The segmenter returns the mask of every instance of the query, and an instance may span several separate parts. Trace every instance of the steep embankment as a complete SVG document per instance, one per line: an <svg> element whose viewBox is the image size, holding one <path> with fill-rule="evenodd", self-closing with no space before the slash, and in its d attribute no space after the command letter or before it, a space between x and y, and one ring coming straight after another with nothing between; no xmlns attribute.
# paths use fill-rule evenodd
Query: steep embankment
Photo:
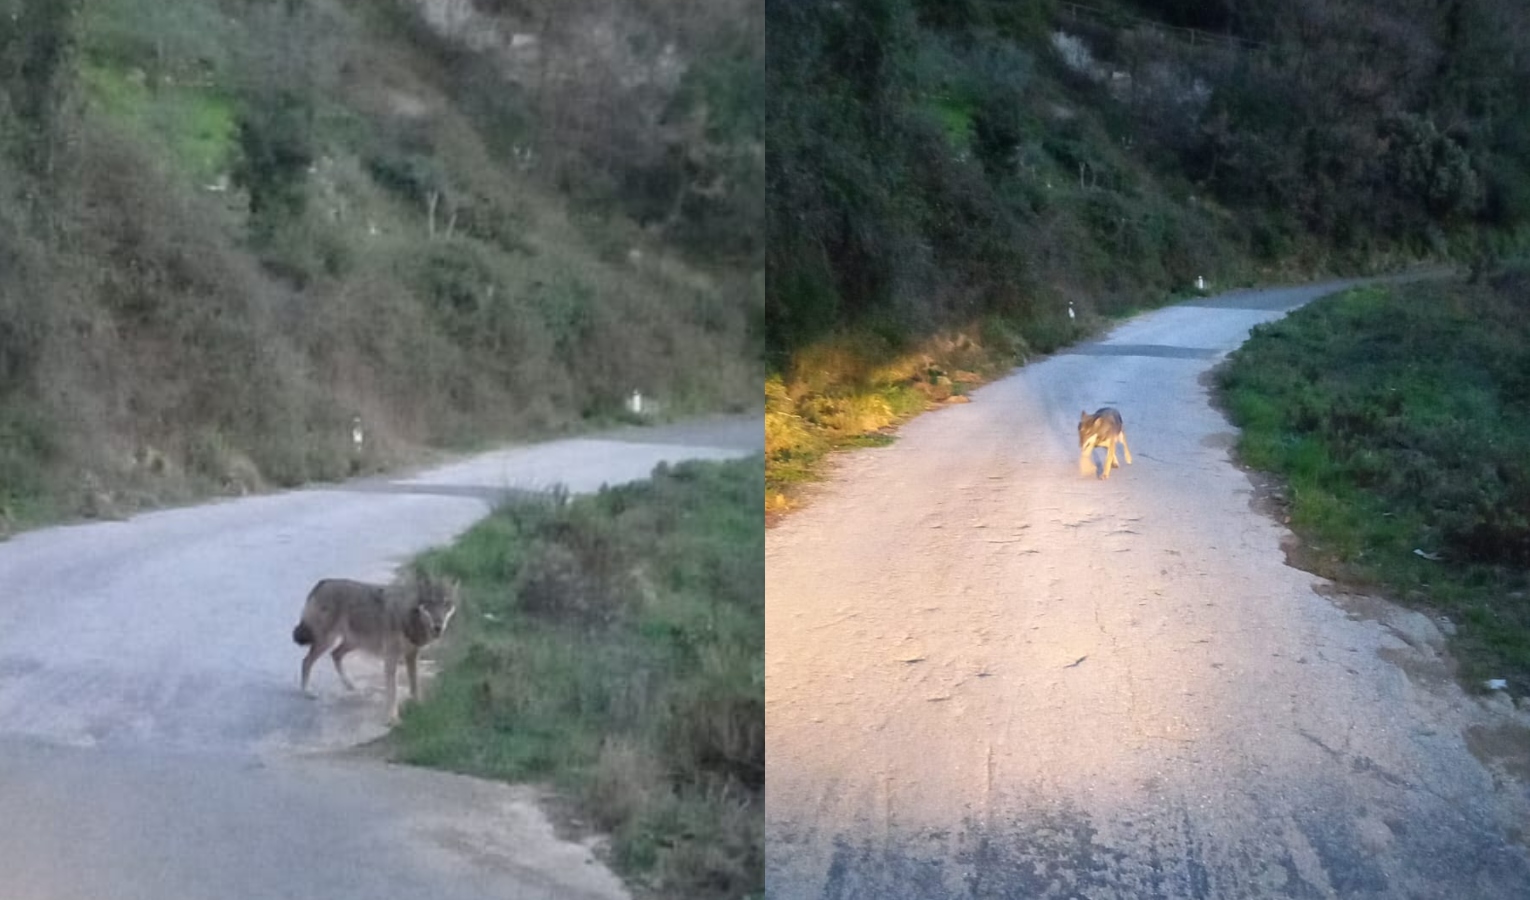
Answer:
<svg viewBox="0 0 1530 900"><path fill-rule="evenodd" d="M638 389L668 414L757 404L760 368L752 334L764 288L758 265L758 125L737 110L758 84L759 21L746 15L688 17L664 5L524 4L490 13L487 43L462 42L405 3L224 4L207 0L167 2L19 4L0 36L0 116L8 136L0 158L0 502L0 528L81 514L106 515L213 491L239 492L368 470L421 456L425 448L560 431L622 415L621 398ZM599 33L623 53L564 55L571 35ZM361 417L365 444L357 454L350 426Z"/></svg>

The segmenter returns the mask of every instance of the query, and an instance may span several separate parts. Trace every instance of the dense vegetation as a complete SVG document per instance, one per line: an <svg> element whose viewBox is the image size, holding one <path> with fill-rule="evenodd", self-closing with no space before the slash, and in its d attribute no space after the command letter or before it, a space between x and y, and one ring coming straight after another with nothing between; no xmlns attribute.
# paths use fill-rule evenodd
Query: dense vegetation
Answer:
<svg viewBox="0 0 1530 900"><path fill-rule="evenodd" d="M178 497L296 483L415 458L426 448L561 430L619 415L621 397L638 388L672 413L758 404L763 303L762 17L752 0L597 0L462 4L420 0L0 0L0 528L77 514L109 514ZM365 452L352 458L351 418L364 420Z"/></svg>
<svg viewBox="0 0 1530 900"><path fill-rule="evenodd" d="M466 601L448 642L451 658L421 707L409 707L395 738L404 759L498 778L551 781L576 800L581 819L612 835L612 860L644 896L703 899L761 896L763 889L764 692L762 460L746 461L659 466L652 482L613 489L569 502L510 504L468 533L454 547L427 557L426 566L461 579Z"/></svg>
<svg viewBox="0 0 1530 900"><path fill-rule="evenodd" d="M1219 374L1224 399L1235 422L1243 429L1238 452L1246 463L1284 476L1291 525L1304 539L1303 564L1344 583L1381 585L1401 600L1449 615L1460 627L1452 648L1470 682L1506 677L1517 695L1530 689L1530 498L1530 271L1512 270L1475 285L1419 283L1404 288L1362 288L1307 307L1259 329Z"/></svg>
<svg viewBox="0 0 1530 900"><path fill-rule="evenodd" d="M1479 266L1520 246L1530 218L1530 103L1530 8L1503 0L1288 2L1281 0L1105 0L1088 8L1050 0L865 0L836 4L766 0L772 35L767 54L769 157L767 336L773 370L767 416L772 487L779 487L833 442L875 430L903 416L896 393L934 388L983 359L998 369L1052 348L1107 317L1190 291L1202 275L1212 287L1329 272L1375 271L1413 260L1449 258Z"/></svg>

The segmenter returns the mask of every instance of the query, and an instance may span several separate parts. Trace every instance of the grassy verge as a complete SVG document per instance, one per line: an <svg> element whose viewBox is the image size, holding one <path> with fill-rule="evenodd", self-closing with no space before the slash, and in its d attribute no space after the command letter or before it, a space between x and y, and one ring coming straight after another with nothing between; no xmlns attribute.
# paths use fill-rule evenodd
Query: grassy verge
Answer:
<svg viewBox="0 0 1530 900"><path fill-rule="evenodd" d="M820 479L825 460L833 451L889 443L893 427L943 402L960 402L971 389L1006 373L1033 354L1050 352L1090 333L1093 315L1075 321L1060 317L1019 328L1004 319L991 318L974 327L940 334L918 342L900 340L866 329L846 332L814 343L796 352L786 367L766 380L766 514L775 517L789 510L799 498L801 486Z"/></svg>
<svg viewBox="0 0 1530 900"><path fill-rule="evenodd" d="M660 466L649 483L611 489L567 503L507 505L452 546L429 557L426 566L461 579L465 598L443 670L423 704L410 709L394 736L404 761L508 780L550 782L579 806L581 817L612 836L612 861L629 883L656 896L714 898L760 896L763 891L763 527L760 514L761 462L754 460Z"/></svg>
<svg viewBox="0 0 1530 900"><path fill-rule="evenodd" d="M1219 374L1223 402L1243 432L1238 451L1247 465L1279 474L1287 481L1290 525L1303 540L1302 566L1341 582L1379 589L1413 606L1446 614L1460 627L1452 646L1468 684L1490 677L1508 678L1515 693L1530 693L1530 603L1524 599L1530 567L1530 330L1530 271L1503 273L1480 285L1425 282L1399 287L1366 287L1313 304L1276 323L1262 326Z"/></svg>

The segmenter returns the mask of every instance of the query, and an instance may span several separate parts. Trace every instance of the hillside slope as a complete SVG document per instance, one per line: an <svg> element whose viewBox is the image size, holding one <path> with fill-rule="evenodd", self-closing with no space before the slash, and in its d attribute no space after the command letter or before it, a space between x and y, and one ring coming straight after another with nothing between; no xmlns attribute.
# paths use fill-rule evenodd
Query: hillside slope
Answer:
<svg viewBox="0 0 1530 900"><path fill-rule="evenodd" d="M763 27L746 3L728 2L726 14L686 15L685 4L353 2L10 0L0 5L0 373L0 527L83 514L102 515L215 491L242 492L397 464L436 448L556 432L622 416L622 398L638 389L667 415L757 404L759 323L763 292L758 240L763 158L757 121L737 111L757 90ZM352 422L359 415L366 439L359 454L352 443ZM471 42L452 28L477 15Z"/></svg>

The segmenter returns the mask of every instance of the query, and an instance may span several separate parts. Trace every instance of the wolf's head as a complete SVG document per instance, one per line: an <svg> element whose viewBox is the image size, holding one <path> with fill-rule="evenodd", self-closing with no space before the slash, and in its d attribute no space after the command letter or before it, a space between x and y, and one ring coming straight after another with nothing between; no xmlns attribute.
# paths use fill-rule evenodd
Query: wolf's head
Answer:
<svg viewBox="0 0 1530 900"><path fill-rule="evenodd" d="M1108 440L1120 431L1120 415L1113 407L1103 407L1092 414L1081 411L1079 426L1080 447L1092 442L1095 446L1104 446Z"/></svg>
<svg viewBox="0 0 1530 900"><path fill-rule="evenodd" d="M419 647L441 638L457 607L460 585L454 580L439 580L423 574L417 579L417 601L409 616L405 630L408 639Z"/></svg>

